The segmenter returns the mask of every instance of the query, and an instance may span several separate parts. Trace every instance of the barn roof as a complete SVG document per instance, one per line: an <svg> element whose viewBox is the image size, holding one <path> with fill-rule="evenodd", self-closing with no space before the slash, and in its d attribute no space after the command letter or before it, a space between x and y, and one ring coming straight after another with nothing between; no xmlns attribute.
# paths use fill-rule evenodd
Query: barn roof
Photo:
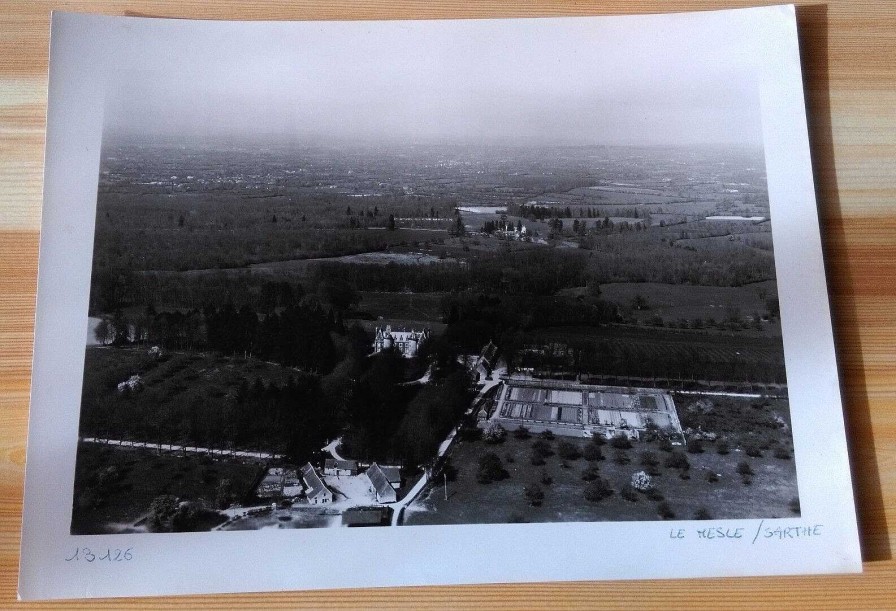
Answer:
<svg viewBox="0 0 896 611"><path fill-rule="evenodd" d="M310 463L306 463L301 469L302 477L305 484L310 491L306 494L310 497L315 497L324 492L329 493L332 497L332 493L326 486L317 474L314 468Z"/></svg>
<svg viewBox="0 0 896 611"><path fill-rule="evenodd" d="M394 492L387 477L381 468L375 462L366 470L366 475L373 485L379 495L389 494Z"/></svg>

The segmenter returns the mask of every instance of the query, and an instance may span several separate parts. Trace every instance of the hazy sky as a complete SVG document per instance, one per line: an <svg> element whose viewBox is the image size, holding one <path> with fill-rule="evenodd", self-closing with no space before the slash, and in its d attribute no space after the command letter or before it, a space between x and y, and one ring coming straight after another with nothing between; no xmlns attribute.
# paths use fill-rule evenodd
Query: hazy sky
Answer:
<svg viewBox="0 0 896 611"><path fill-rule="evenodd" d="M109 134L183 135L187 140L222 135L278 135L295 140L432 142L502 144L761 144L760 112L752 50L756 45L752 30L742 18L728 23L719 13L698 15L607 19L488 20L427 22L246 23L134 20L111 30L105 119Z"/></svg>

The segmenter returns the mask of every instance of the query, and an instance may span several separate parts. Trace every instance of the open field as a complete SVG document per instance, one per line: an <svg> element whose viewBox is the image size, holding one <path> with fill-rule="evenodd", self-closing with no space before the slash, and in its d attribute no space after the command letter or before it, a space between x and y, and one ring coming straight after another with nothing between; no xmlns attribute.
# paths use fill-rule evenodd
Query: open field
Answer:
<svg viewBox="0 0 896 611"><path fill-rule="evenodd" d="M361 300L356 309L384 319L414 319L441 322L442 316L442 299L446 293L402 293L365 291L360 293Z"/></svg>
<svg viewBox="0 0 896 611"><path fill-rule="evenodd" d="M646 308L632 310L631 315L638 320L646 320L657 314L667 321L676 321L682 319L692 320L698 318L709 320L723 321L733 314L743 316L765 315L767 308L766 299L778 296L775 281L765 281L738 287L719 287L654 283L609 283L601 285L601 298L623 305L631 305L638 295L646 301ZM762 328L773 328L780 333L778 325L766 325Z"/></svg>
<svg viewBox="0 0 896 611"><path fill-rule="evenodd" d="M634 473L645 468L639 464L641 452L651 452L660 462L654 484L678 519L692 519L701 507L714 519L770 518L795 516L789 505L798 494L794 461L771 457L749 458L737 449L726 455L718 455L710 443L703 454L687 454L689 479L681 479L679 469L662 466L669 453L661 451L655 442L634 442L634 448L622 451L632 462L621 466L614 459L615 450L606 445L601 448L606 460L590 462L582 458L564 461L557 455L546 457L544 466L532 466L530 459L534 439L518 440L511 433L503 443L494 445L479 441L458 443L449 453L451 463L458 471L456 482L448 482L448 501L440 484L429 489L407 509L404 523L413 525L481 523L658 520L658 501L637 492L636 501L625 500L620 493ZM599 476L607 479L615 494L596 503L585 500L583 493L588 482L582 480L583 470L598 464ZM487 452L497 453L509 475L506 479L486 484L477 483L478 458ZM544 503L538 507L530 506L524 495L524 487L536 483L544 492ZM754 473L750 485L745 485L736 465L746 459ZM589 440L559 437L550 443L556 453L558 441L564 439L583 449ZM706 475L711 472L718 474L718 482L709 482ZM553 482L544 485L545 475Z"/></svg>
<svg viewBox="0 0 896 611"><path fill-rule="evenodd" d="M230 480L232 493L240 501L251 491L251 486L262 471L262 465L253 461L241 461L193 455L160 455L148 450L117 448L102 445L81 443L78 448L76 467L72 528L73 534L81 534L125 531L145 514L156 496L169 494L185 500L204 501L210 507L214 507L219 481L226 479Z"/></svg>

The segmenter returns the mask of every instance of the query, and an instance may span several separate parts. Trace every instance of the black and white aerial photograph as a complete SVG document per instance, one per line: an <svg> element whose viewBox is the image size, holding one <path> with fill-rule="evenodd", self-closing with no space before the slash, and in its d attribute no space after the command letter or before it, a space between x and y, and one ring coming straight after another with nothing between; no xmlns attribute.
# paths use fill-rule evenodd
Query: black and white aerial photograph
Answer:
<svg viewBox="0 0 896 611"><path fill-rule="evenodd" d="M645 20L638 29L575 20L553 31L527 19L498 29L485 20L447 28L394 27L394 31L331 27L195 49L187 35L135 42L105 100L71 526L71 534L141 533L437 525L784 518L800 516L756 69L737 28L692 37L674 21Z"/></svg>

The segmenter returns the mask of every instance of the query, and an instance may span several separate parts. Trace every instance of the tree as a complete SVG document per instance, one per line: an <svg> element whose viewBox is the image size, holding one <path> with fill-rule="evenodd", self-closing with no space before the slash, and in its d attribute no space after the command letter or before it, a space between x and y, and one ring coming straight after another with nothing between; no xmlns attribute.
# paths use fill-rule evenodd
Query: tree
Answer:
<svg viewBox="0 0 896 611"><path fill-rule="evenodd" d="M681 469L682 471L686 471L690 468L690 464L685 454L677 451L674 451L669 454L664 463L666 467Z"/></svg>
<svg viewBox="0 0 896 611"><path fill-rule="evenodd" d="M156 497L150 504L147 520L150 530L157 532L166 532L170 531L172 527L171 522L178 510L178 503L177 498L171 495L162 495Z"/></svg>
<svg viewBox="0 0 896 611"><path fill-rule="evenodd" d="M530 505L536 507L541 505L544 499L544 493L541 487L536 483L528 484L524 489L524 494L527 501Z"/></svg>
<svg viewBox="0 0 896 611"><path fill-rule="evenodd" d="M557 452L560 457L567 460L575 460L581 457L581 453L575 445L570 442L565 440L560 440L557 445Z"/></svg>
<svg viewBox="0 0 896 611"><path fill-rule="evenodd" d="M487 452L479 458L479 465L477 473L477 480L479 483L486 484L504 479L509 476L497 454L491 452Z"/></svg>
<svg viewBox="0 0 896 611"><path fill-rule="evenodd" d="M506 430L496 421L490 421L486 426L483 433L483 439L489 443L500 443L504 441L506 437Z"/></svg>
<svg viewBox="0 0 896 611"><path fill-rule="evenodd" d="M586 486L584 492L584 498L591 502L598 502L613 495L614 492L605 478L598 477Z"/></svg>
<svg viewBox="0 0 896 611"><path fill-rule="evenodd" d="M612 438L610 442L611 447L622 450L626 449L630 449L632 446L630 439L624 434L620 433Z"/></svg>

